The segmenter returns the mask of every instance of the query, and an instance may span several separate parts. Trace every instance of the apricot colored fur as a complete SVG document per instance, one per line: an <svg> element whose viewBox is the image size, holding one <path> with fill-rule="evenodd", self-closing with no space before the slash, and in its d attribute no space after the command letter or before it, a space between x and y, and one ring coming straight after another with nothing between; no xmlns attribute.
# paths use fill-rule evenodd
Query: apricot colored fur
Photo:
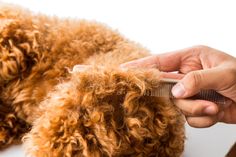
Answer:
<svg viewBox="0 0 236 157"><path fill-rule="evenodd" d="M89 22L84 20L66 19L60 19L32 13L18 7L0 3L0 148L4 148L13 143L20 142L23 136L24 146L28 155L39 157L73 157L132 156L147 156L178 157L182 154L184 145L184 120L177 108L167 99L148 96L146 92L159 85L160 73L157 69L121 69L117 67L122 63L149 55L148 51L139 45L124 38L118 33L103 25L96 22ZM88 64L92 66L83 70L70 72L75 64Z"/></svg>

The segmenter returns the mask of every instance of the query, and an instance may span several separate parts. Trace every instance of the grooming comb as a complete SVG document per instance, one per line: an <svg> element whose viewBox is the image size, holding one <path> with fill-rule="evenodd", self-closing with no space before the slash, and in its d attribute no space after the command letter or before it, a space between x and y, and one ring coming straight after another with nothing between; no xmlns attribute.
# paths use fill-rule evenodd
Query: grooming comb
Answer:
<svg viewBox="0 0 236 157"><path fill-rule="evenodd" d="M154 87L151 91L147 91L145 94L145 95L157 97L166 97L171 99L175 98L174 97L171 92L171 90L173 87L179 80L175 79L167 79L165 78L160 80L160 86L156 87ZM189 99L196 99L205 100L213 102L217 104L226 104L226 102L228 98L225 97L213 90L201 90L199 93L193 96L188 98Z"/></svg>

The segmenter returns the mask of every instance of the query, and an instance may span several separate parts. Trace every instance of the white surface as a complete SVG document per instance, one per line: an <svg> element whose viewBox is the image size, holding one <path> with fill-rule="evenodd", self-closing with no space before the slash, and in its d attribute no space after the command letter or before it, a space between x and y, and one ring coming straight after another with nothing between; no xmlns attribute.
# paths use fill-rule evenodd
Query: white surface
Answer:
<svg viewBox="0 0 236 157"><path fill-rule="evenodd" d="M141 0L137 1L131 0L121 0L117 1L113 0L88 0L84 1L74 0L26 0L4 0L2 1L20 4L37 12L39 11L51 15L56 15L66 17L75 17L99 21L105 23L118 30L127 37L140 43L148 48L154 53L160 53L195 45L204 44L219 49L236 56L236 12L234 0L200 0L196 1L186 0L180 0L176 1L166 0L161 1L155 0ZM196 129L187 127L187 136L185 157L222 157L233 143L236 141L236 125L227 125L219 124L207 129ZM24 156L20 146L17 146L0 153L0 157L11 157L15 156L20 157Z"/></svg>
<svg viewBox="0 0 236 157"><path fill-rule="evenodd" d="M236 140L236 128L234 125L218 124L210 128L202 129L200 129L192 128L187 125L186 124L187 137L185 150L184 155L184 157L222 157L226 154L230 147ZM18 146L13 146L0 153L0 157L25 157L22 146L20 145L16 145Z"/></svg>

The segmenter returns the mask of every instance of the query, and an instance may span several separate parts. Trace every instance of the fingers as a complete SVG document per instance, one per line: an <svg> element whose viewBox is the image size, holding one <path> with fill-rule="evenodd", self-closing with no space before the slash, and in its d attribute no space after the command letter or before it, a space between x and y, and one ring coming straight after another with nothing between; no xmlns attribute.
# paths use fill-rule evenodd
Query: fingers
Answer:
<svg viewBox="0 0 236 157"><path fill-rule="evenodd" d="M193 127L202 128L211 126L220 121L222 121L230 117L227 117L227 112L229 109L229 107L232 103L232 101L227 101L225 105L218 105L208 101L202 100L198 100L180 99L176 99L175 101L174 99L174 104L179 108L186 117L186 119L189 125ZM236 110L234 110L235 111L236 113Z"/></svg>
<svg viewBox="0 0 236 157"><path fill-rule="evenodd" d="M175 73L161 72L161 76L162 78L175 79L179 80L183 78L185 76L182 74Z"/></svg>
<svg viewBox="0 0 236 157"><path fill-rule="evenodd" d="M126 63L122 64L121 67L125 67L148 68L156 68L160 70L161 71L167 71L165 72L171 71L175 71L179 69L180 63L180 57L182 56L177 53L165 53L167 54L163 54L155 56L151 56L140 59Z"/></svg>
<svg viewBox="0 0 236 157"><path fill-rule="evenodd" d="M180 68L183 58L186 58L187 55L193 52L196 54L201 52L201 49L196 47L189 47L191 48L181 49L183 50L174 51L170 53L166 53L158 55L152 56L147 57L129 62L125 63L120 66L123 68L131 67L150 68L157 68L161 71L169 72L174 71L178 71Z"/></svg>
<svg viewBox="0 0 236 157"><path fill-rule="evenodd" d="M219 110L217 105L211 102L203 100L196 100L180 99L176 99L174 102L178 108L182 109L181 110L185 115L186 116L202 116L211 115L215 115L217 114Z"/></svg>
<svg viewBox="0 0 236 157"><path fill-rule="evenodd" d="M218 67L210 69L193 71L185 75L182 80L179 81L172 89L172 94L177 98L186 98L192 96L196 94L202 89L213 89L217 91L221 91L223 87L224 89L225 87L225 81L222 81L222 77L223 78L228 75L226 71L225 73L224 70L225 69L217 68Z"/></svg>
<svg viewBox="0 0 236 157"><path fill-rule="evenodd" d="M215 116L210 116L194 117L186 117L186 120L190 126L197 128L204 128L209 127L215 124L219 121L220 118L224 116L224 112L221 112Z"/></svg>

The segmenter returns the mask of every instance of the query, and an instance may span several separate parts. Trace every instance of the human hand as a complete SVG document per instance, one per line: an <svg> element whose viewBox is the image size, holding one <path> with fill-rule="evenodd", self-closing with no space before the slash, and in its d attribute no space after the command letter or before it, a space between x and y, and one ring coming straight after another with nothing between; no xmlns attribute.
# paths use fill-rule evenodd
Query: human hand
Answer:
<svg viewBox="0 0 236 157"><path fill-rule="evenodd" d="M183 113L186 117L186 119L190 126L197 127L208 127L218 122L232 123L236 123L236 58L218 50L209 47L203 46L196 46L194 47L188 48L174 52L151 56L137 60L122 64L121 67L135 67L158 68L162 73L163 77L168 78L176 78L181 80L172 88L172 93L177 99L174 100L174 103L181 109ZM225 105L218 105L212 102L204 100L193 100L185 99L198 93L202 89L212 89L223 95L229 99ZM172 73L168 72L178 71L180 74Z"/></svg>

